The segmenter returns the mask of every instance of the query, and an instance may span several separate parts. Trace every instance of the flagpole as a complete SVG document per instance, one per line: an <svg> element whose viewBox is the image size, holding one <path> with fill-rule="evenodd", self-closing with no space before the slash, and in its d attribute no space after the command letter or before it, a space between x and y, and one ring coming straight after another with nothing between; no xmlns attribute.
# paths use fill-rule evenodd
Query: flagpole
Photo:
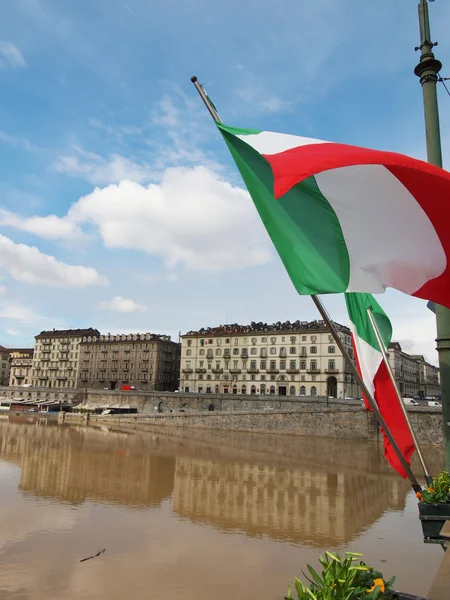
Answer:
<svg viewBox="0 0 450 600"><path fill-rule="evenodd" d="M391 381L395 390L397 397L399 403L409 429L416 451L424 472L426 482L429 486L432 482L432 479L424 458L418 441L411 423L396 380L391 366L388 357L385 346L380 334L379 330L372 312L370 308L367 309L367 314L374 332L386 367Z"/></svg>
<svg viewBox="0 0 450 600"><path fill-rule="evenodd" d="M417 492L422 489L406 460L400 450L382 415L379 410L378 406L370 393L356 367L353 363L341 339L337 330L320 298L316 295L311 295L312 299L323 319L329 328L335 342L361 388L372 410L376 416L385 434L392 446L411 483L413 489ZM198 81L197 76L192 76L191 80L205 105L214 121L222 123L215 107L210 103L209 99L202 86Z"/></svg>

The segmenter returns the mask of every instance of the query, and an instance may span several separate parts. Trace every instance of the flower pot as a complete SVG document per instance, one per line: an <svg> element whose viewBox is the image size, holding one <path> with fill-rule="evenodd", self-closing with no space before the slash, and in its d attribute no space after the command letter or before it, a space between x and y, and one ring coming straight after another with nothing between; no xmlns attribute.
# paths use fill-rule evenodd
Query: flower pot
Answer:
<svg viewBox="0 0 450 600"><path fill-rule="evenodd" d="M420 596L413 595L407 593L395 592L393 596L392 595L392 600L427 600L427 599Z"/></svg>
<svg viewBox="0 0 450 600"><path fill-rule="evenodd" d="M421 520L424 538L429 539L439 539L441 530L444 525L445 521L450 519L450 503L429 504L421 502L418 503L419 511L419 519Z"/></svg>

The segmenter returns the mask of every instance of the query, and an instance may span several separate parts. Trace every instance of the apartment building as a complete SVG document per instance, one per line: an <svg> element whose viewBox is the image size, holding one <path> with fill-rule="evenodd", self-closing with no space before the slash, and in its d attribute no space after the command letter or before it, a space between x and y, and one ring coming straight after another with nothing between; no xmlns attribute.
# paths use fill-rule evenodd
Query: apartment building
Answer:
<svg viewBox="0 0 450 600"><path fill-rule="evenodd" d="M83 337L90 340L100 338L100 332L92 328L76 329L43 331L35 337L35 346L31 374L31 382L33 386L56 388L77 388L79 381L79 366L80 362L79 347Z"/></svg>
<svg viewBox="0 0 450 600"><path fill-rule="evenodd" d="M111 389L119 389L123 385L130 385L142 390L152 390L173 391L178 388L179 382L180 356L180 344L171 341L170 336L148 333L122 335L102 335L98 337L84 336L80 345L80 365L78 387L84 388Z"/></svg>
<svg viewBox="0 0 450 600"><path fill-rule="evenodd" d="M0 386L7 386L9 382L10 372L10 349L0 346Z"/></svg>
<svg viewBox="0 0 450 600"><path fill-rule="evenodd" d="M389 346L389 361L400 389L403 396L419 396L424 397L429 396L436 397L440 394L439 371L438 367L432 365L426 361L422 355L411 355L403 351L399 342L392 342Z"/></svg>
<svg viewBox="0 0 450 600"><path fill-rule="evenodd" d="M226 325L189 332L182 336L181 369L180 388L186 392L293 395L298 396L360 397L359 389L347 364L335 343L324 321L297 321L273 324L255 323L248 325ZM349 328L336 324L341 337L352 358L353 353Z"/></svg>
<svg viewBox="0 0 450 600"><path fill-rule="evenodd" d="M34 350L32 349L13 349L10 353L11 362L10 363L10 368L9 385L12 386L31 385L32 379L31 372L32 374L32 365Z"/></svg>

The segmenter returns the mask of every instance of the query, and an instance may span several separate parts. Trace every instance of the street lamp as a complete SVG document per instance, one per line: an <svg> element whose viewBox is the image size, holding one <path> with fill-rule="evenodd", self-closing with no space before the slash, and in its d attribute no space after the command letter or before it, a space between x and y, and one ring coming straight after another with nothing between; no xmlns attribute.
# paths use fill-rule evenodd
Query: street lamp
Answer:
<svg viewBox="0 0 450 600"><path fill-rule="evenodd" d="M420 35L420 45L415 49L421 51L420 60L414 70L415 74L419 77L423 92L427 155L428 162L442 168L442 156L437 91L438 74L442 67L442 63L434 57L433 49L438 43L431 41L430 27L427 0L420 0L418 7ZM436 305L437 339L437 348L439 355L444 437L445 458L446 466L450 470L450 310L444 307Z"/></svg>

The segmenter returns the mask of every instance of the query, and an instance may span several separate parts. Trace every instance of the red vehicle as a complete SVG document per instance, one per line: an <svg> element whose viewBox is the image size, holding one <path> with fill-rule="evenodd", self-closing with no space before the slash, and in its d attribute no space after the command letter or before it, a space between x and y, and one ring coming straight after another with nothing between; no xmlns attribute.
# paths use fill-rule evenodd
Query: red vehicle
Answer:
<svg viewBox="0 0 450 600"><path fill-rule="evenodd" d="M126 385L122 385L121 388L122 391L129 391L137 389L134 387L136 386Z"/></svg>

